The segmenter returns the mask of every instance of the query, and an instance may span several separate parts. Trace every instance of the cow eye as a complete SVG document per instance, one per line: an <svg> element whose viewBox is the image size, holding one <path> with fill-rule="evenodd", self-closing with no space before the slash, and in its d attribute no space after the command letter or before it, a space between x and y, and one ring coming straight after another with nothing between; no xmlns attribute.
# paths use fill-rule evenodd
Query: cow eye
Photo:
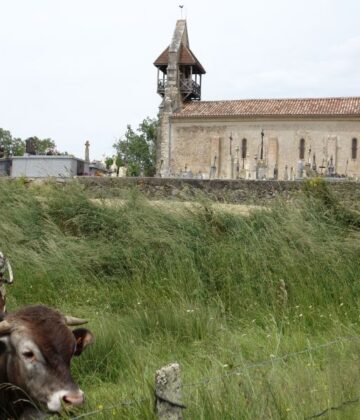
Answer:
<svg viewBox="0 0 360 420"><path fill-rule="evenodd" d="M28 359L33 359L34 357L34 353L31 351L26 351L22 353L25 358Z"/></svg>

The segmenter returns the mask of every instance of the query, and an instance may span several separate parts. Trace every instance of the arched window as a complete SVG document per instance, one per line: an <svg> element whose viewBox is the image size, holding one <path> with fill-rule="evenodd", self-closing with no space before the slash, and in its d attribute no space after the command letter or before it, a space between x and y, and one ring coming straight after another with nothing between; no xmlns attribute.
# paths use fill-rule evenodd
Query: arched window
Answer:
<svg viewBox="0 0 360 420"><path fill-rule="evenodd" d="M353 138L352 141L351 153L352 159L357 159L357 151L358 143L357 138Z"/></svg>
<svg viewBox="0 0 360 420"><path fill-rule="evenodd" d="M299 159L305 159L305 139L301 138L303 139L300 139L299 150Z"/></svg>
<svg viewBox="0 0 360 420"><path fill-rule="evenodd" d="M246 159L247 153L247 139L245 138L242 139L241 148L241 155L242 159Z"/></svg>

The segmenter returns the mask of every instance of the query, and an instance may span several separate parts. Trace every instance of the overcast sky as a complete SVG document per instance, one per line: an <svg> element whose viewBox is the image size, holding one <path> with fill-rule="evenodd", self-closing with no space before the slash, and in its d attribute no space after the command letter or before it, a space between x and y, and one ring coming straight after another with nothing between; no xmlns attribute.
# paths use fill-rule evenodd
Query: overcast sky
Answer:
<svg viewBox="0 0 360 420"><path fill-rule="evenodd" d="M254 0L250 1L232 0L131 0L0 0L0 127L11 131L14 136L25 138L32 136L51 137L56 143L60 151L67 151L80 157L84 157L83 144L88 139L91 144L91 159L113 154L112 144L125 132L128 123L135 128L147 116L156 117L161 99L156 93L156 69L152 63L170 43L176 22L181 16L178 5L184 3L183 16L187 18L190 47L208 73L203 77L202 100L259 98L360 96L360 0Z"/></svg>

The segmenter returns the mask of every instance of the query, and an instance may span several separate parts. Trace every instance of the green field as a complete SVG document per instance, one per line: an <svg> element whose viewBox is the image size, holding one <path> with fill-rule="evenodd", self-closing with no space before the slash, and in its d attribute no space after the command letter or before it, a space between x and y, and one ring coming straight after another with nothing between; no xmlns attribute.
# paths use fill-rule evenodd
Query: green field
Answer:
<svg viewBox="0 0 360 420"><path fill-rule="evenodd" d="M182 206L182 211L173 211L166 205L153 205L134 190L118 205L91 198L87 191L75 182L64 185L49 184L30 186L23 181L0 182L0 249L10 257L16 277L14 285L8 288L8 310L29 304L44 303L75 316L88 318L90 328L96 336L96 343L72 364L74 375L87 396L87 404L76 415L97 419L154 419L154 378L156 369L176 360L182 367L184 415L187 419L303 419L360 397L360 215L336 201L325 184L316 180L304 184L304 192L291 202L277 201L265 209L254 209L248 214L241 214L213 204L204 197L198 197L195 205ZM339 410L332 410L323 417L335 419L360 419L360 403L345 403Z"/></svg>

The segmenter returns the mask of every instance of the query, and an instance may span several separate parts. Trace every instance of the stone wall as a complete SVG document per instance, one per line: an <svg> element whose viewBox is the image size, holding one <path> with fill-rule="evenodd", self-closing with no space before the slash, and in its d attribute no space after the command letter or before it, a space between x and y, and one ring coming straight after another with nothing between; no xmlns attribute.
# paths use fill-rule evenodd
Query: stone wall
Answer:
<svg viewBox="0 0 360 420"><path fill-rule="evenodd" d="M77 180L82 184L96 197L121 197L130 190L135 188L151 199L191 200L199 196L204 196L215 201L246 204L265 203L278 197L282 197L286 199L293 199L302 189L303 181L259 181L237 180L208 180L165 178L118 178L82 177ZM360 182L330 180L329 185L334 193L343 203L360 204Z"/></svg>
<svg viewBox="0 0 360 420"><path fill-rule="evenodd" d="M352 160L352 138L360 138L360 121L342 120L260 120L220 120L215 118L211 120L193 120L173 119L170 140L171 174L180 174L185 171L191 171L193 175L208 178L211 170L211 166L216 166L214 177L226 179L239 177L255 179L256 157L260 158L261 131L264 130L264 157L268 164L266 171L267 178L273 178L275 165L278 170L278 179L298 177L299 153L300 140L305 139L303 164L309 161L309 149L311 149L310 158L311 165L315 154L318 171L320 166L326 166L332 158L335 172L342 175L360 177L360 156ZM243 139L247 139L247 158L242 160L241 156ZM240 173L236 173L236 165L240 168ZM232 158L230 154L230 146L232 150ZM284 174L287 166L287 175Z"/></svg>

